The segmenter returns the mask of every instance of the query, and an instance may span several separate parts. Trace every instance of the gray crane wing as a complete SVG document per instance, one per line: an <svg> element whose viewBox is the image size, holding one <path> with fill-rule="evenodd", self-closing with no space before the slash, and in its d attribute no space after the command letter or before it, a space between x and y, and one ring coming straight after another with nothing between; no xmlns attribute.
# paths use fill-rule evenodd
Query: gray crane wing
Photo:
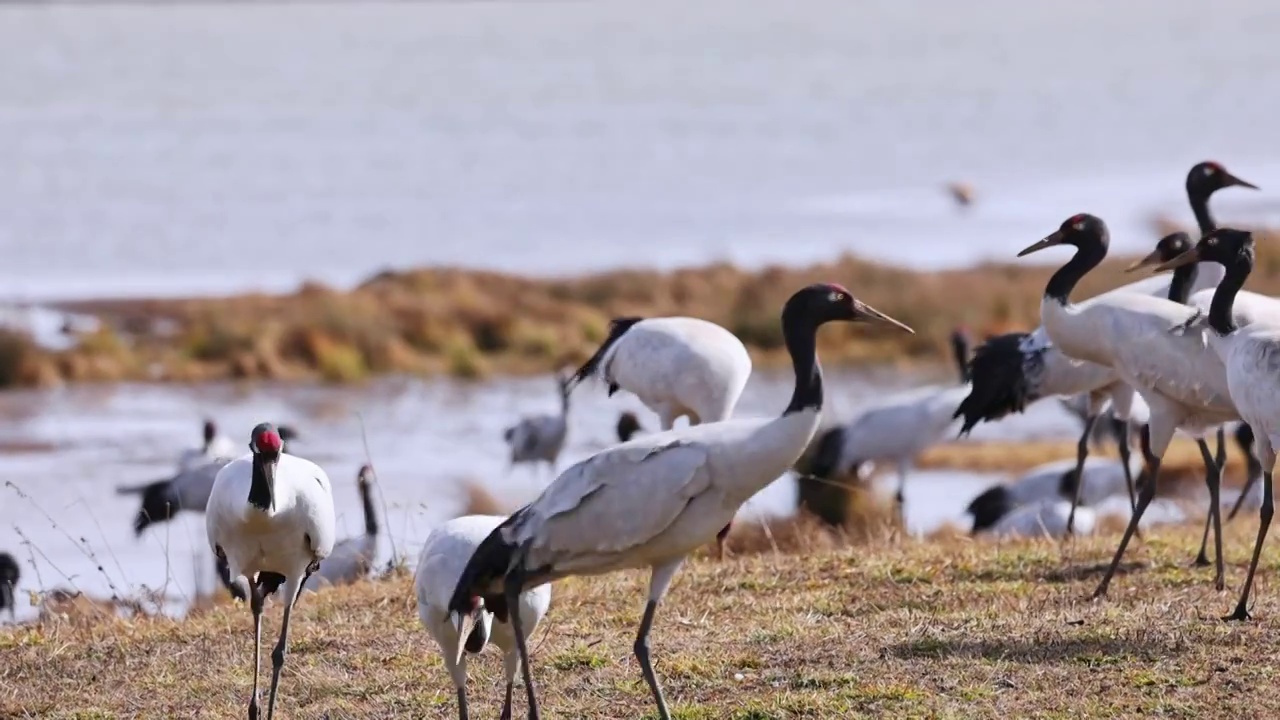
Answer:
<svg viewBox="0 0 1280 720"><path fill-rule="evenodd" d="M532 539L533 550L540 556L553 558L564 555L620 552L646 543L659 535L677 519L692 499L711 488L712 474L709 467L710 447L676 440L659 445L622 446L602 452L567 469L527 510L514 534L518 544Z"/></svg>

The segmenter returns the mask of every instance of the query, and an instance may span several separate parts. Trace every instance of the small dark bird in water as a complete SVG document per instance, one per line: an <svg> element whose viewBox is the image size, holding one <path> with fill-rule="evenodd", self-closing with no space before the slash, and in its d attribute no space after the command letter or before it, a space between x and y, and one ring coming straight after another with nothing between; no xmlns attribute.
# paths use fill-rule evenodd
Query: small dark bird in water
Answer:
<svg viewBox="0 0 1280 720"><path fill-rule="evenodd" d="M970 184L962 182L951 182L946 185L946 190L960 208L967 208L971 206L975 199L975 193L973 188Z"/></svg>

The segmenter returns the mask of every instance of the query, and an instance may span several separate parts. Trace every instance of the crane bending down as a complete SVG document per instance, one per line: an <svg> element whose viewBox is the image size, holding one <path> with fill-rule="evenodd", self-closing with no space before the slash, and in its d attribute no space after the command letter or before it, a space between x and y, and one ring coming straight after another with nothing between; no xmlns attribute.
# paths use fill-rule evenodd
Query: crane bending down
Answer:
<svg viewBox="0 0 1280 720"><path fill-rule="evenodd" d="M837 482L856 474L865 463L892 462L897 466L898 480L895 502L900 521L905 527L904 496L907 477L920 454L946 437L955 423L955 408L970 391L968 383L968 342L964 331L957 329L952 333L951 342L955 362L959 368L959 384L933 385L916 388L876 399L860 410L854 418L817 433L798 471L830 482Z"/></svg>
<svg viewBox="0 0 1280 720"><path fill-rule="evenodd" d="M467 564L448 605L459 636L468 636L488 598L503 594L510 608L524 589L573 575L598 575L630 568L651 568L648 601L633 648L662 720L671 718L650 662L648 639L657 606L685 558L727 524L744 502L792 466L811 438L819 421L823 396L822 376L816 357L817 327L829 321L874 321L910 329L861 302L839 285L815 284L798 291L786 302L782 314L783 333L797 380L791 401L781 416L773 419L741 419L707 423L638 438L601 452L567 469L533 502L512 515L486 538ZM536 696L518 612L511 616L521 659L531 718L538 718Z"/></svg>
<svg viewBox="0 0 1280 720"><path fill-rule="evenodd" d="M415 576L415 587L420 621L440 647L445 665L456 687L460 720L468 720L468 710L466 690L467 670L466 653L479 654L489 642L500 648L504 656L505 698L500 718L510 720L514 680L520 664L509 608L501 595L490 596L476 615L476 621L467 635L462 635L451 621L447 604L467 563L482 541L506 518L501 516L469 515L450 520L433 530L424 544ZM526 642L548 610L551 599L551 584L546 584L524 590L519 597L518 608Z"/></svg>

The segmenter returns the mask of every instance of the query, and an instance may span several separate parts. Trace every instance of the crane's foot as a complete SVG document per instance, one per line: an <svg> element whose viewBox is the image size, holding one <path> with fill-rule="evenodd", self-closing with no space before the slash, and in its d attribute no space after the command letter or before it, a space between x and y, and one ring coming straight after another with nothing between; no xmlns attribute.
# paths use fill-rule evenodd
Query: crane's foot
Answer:
<svg viewBox="0 0 1280 720"><path fill-rule="evenodd" d="M1207 556L1206 551L1202 549L1199 555L1194 559L1193 564L1194 567L1207 567L1211 565L1211 562Z"/></svg>
<svg viewBox="0 0 1280 720"><path fill-rule="evenodd" d="M1237 606L1235 610L1231 615L1222 617L1222 620L1228 622L1243 622L1251 620L1252 618L1245 605L1242 603Z"/></svg>

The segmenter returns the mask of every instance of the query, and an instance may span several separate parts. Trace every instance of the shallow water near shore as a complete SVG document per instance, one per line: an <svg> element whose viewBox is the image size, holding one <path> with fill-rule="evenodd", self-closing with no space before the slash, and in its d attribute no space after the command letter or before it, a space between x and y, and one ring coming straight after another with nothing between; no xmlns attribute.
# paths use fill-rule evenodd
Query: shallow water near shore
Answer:
<svg viewBox="0 0 1280 720"><path fill-rule="evenodd" d="M181 449L197 444L202 416L212 416L235 443L246 442L249 429L263 419L295 425L302 436L289 450L322 464L334 482L340 538L362 532L363 522L355 484L356 471L365 459L362 424L376 469L386 515L378 562L390 560L392 549L412 557L433 526L462 508L461 480L476 479L512 509L533 498L550 479L548 472L521 467L509 472L501 430L522 414L557 410L554 380L543 377L464 383L443 379L387 378L362 386L215 385L195 388L152 385L87 386L0 394L0 476L17 488L0 486L0 548L15 553L23 567L22 589L76 588L96 596L129 595L144 587L161 591L176 611L214 582L202 514L182 513L174 521L153 526L135 540L131 525L139 498L117 495L114 488L169 476ZM586 384L574 394L567 447L560 460L561 468L615 442L614 425L621 410L635 410L648 431L656 428L656 418L625 392L609 399L599 385ZM907 495L908 529L924 533L947 521L964 525L963 506L997 476L924 470L912 476ZM942 368L922 376L889 370L829 372L828 412L838 418L875 392L945 379ZM978 428L973 439L1070 436L1077 426L1055 403L1040 403L1019 417ZM738 408L738 416L767 416L784 406L792 385L789 374L761 372L754 376ZM795 507L794 481L786 476L753 499L742 513L783 514ZM35 613L20 595L20 617Z"/></svg>

